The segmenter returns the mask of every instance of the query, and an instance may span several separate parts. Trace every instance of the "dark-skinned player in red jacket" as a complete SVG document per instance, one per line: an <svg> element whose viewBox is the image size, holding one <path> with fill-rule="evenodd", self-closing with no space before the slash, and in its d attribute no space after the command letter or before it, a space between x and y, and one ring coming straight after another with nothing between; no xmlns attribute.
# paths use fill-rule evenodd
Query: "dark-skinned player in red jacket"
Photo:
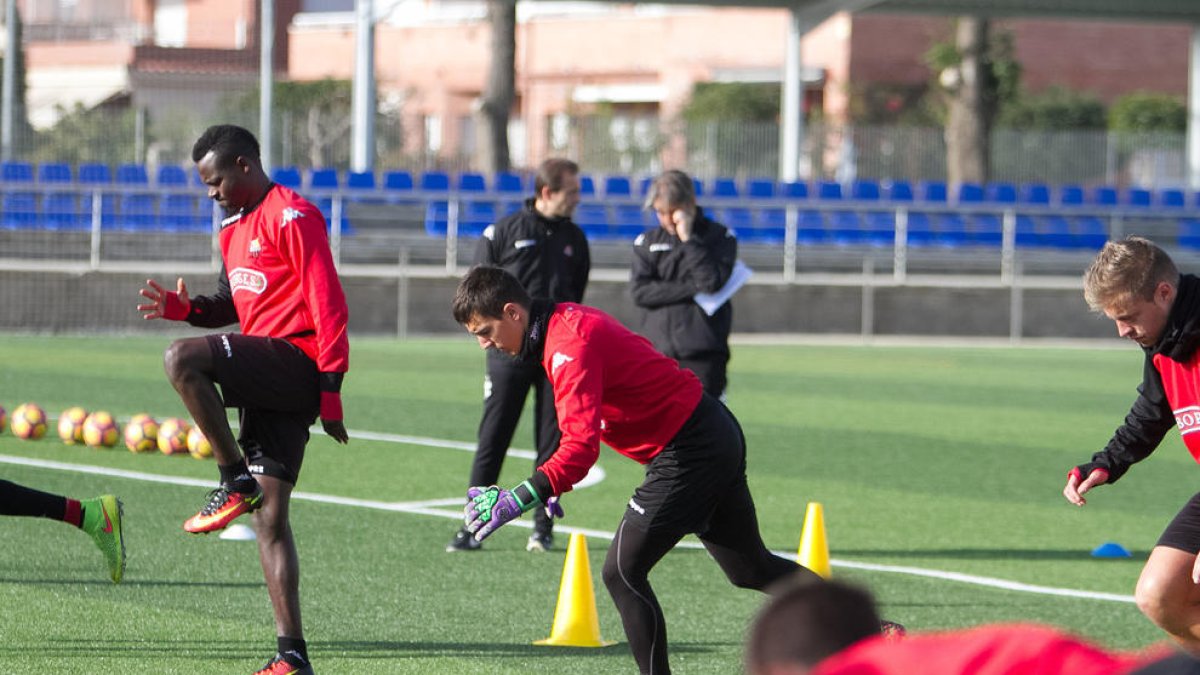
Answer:
<svg viewBox="0 0 1200 675"><path fill-rule="evenodd" d="M258 142L249 131L231 124L208 128L193 146L193 159L209 196L227 212L219 234L223 265L215 295L190 297L182 277L172 292L151 279L140 293L148 301L138 307L147 319L183 320L194 326L214 328L240 322L242 333L221 333L177 340L168 347L164 359L168 377L213 448L222 480L202 509L183 524L186 532L205 533L223 529L242 514L253 511L262 566L275 617L278 653L258 673L268 675L311 675L301 621L299 598L299 563L288 515L290 498L298 478L311 425L319 415L325 432L341 444L347 442L339 390L348 365L347 307L328 242L325 221L317 207L289 189L273 183L262 168ZM226 418L225 407L238 408L240 427L236 441Z"/></svg>

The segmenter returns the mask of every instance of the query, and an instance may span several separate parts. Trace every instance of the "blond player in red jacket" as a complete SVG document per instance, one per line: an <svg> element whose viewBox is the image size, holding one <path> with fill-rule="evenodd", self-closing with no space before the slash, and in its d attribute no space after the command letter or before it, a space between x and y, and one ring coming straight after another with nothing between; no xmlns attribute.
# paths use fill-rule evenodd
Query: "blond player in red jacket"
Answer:
<svg viewBox="0 0 1200 675"><path fill-rule="evenodd" d="M619 453L647 466L645 481L632 494L603 567L603 579L619 611L629 644L641 673L669 674L665 618L647 578L651 569L685 534L695 533L734 585L759 590L788 575L817 575L769 551L763 544L746 478L745 441L736 419L720 402L704 393L697 377L660 353L646 340L601 311L578 304L531 300L518 281L499 267L474 267L459 284L453 303L454 318L476 337L481 347L540 362L551 382L562 436L558 451L512 491L491 487L472 488L465 516L468 530L481 540L505 523L571 490L597 460L601 440Z"/></svg>
<svg viewBox="0 0 1200 675"><path fill-rule="evenodd" d="M261 166L258 142L249 131L233 125L210 126L193 146L193 159L210 196L228 213L219 233L223 264L215 295L190 297L182 278L172 292L151 279L140 293L148 302L138 306L146 319L165 318L213 328L240 322L242 333L223 333L174 341L165 353L165 370L187 408L212 445L222 480L199 513L183 523L187 532L204 533L221 530L241 514L254 511L261 562L274 611L277 634L277 653L259 673L269 675L311 675L301 624L298 558L288 518L290 497L299 475L310 427L319 414L325 431L339 443L348 442L340 398L341 381L348 367L347 306L328 243L325 221L317 207L287 188L273 184ZM239 409L240 429L236 442L227 420L225 406Z"/></svg>

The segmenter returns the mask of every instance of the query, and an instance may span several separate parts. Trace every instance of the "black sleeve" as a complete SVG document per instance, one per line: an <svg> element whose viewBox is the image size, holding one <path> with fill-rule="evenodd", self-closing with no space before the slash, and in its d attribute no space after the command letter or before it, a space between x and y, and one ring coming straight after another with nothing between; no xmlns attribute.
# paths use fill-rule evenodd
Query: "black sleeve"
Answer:
<svg viewBox="0 0 1200 675"><path fill-rule="evenodd" d="M239 321L233 301L226 269L223 263L218 278L218 289L215 294L197 296L190 299L190 311L186 321L193 326L207 328L218 328L237 323Z"/></svg>
<svg viewBox="0 0 1200 675"><path fill-rule="evenodd" d="M645 310L685 302L691 302L696 292L692 284L684 281L667 281L660 278L656 269L649 256L648 247L634 243L634 247L631 272L631 294L635 304Z"/></svg>
<svg viewBox="0 0 1200 675"><path fill-rule="evenodd" d="M490 227L492 231L491 237L487 236L485 230L485 236L480 237L477 244L475 253L474 264L478 264L497 265L497 259L495 249L494 238L496 235L496 227L493 223Z"/></svg>
<svg viewBox="0 0 1200 675"><path fill-rule="evenodd" d="M695 292L714 293L722 288L731 276L737 255L736 239L731 232L722 228L717 235L706 241L701 241L694 238L683 244L684 255L689 278L693 285Z"/></svg>
<svg viewBox="0 0 1200 675"><path fill-rule="evenodd" d="M590 275L590 250L588 240L580 228L576 237L578 244L577 263L574 269L574 275L573 284L575 292L575 297L578 298L577 302L582 303Z"/></svg>
<svg viewBox="0 0 1200 675"><path fill-rule="evenodd" d="M1118 428L1104 450L1095 454L1083 475L1096 468L1103 468L1109 472L1108 482L1113 483L1126 473L1133 464L1146 458L1158 447L1166 433L1175 425L1175 419L1166 398L1160 375L1153 365L1151 359L1147 358L1144 368L1143 382L1138 386L1138 395L1122 426Z"/></svg>

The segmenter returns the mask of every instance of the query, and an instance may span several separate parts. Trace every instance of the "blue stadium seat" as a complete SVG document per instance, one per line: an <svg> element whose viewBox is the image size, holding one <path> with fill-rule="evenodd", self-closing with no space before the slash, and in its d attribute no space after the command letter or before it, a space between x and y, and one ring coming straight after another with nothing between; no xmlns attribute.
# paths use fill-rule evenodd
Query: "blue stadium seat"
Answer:
<svg viewBox="0 0 1200 675"><path fill-rule="evenodd" d="M1061 186L1059 196L1059 203L1063 206L1081 206L1084 202L1084 192L1082 187L1077 185L1069 184Z"/></svg>
<svg viewBox="0 0 1200 675"><path fill-rule="evenodd" d="M38 172L38 183L54 184L69 183L73 180L72 171L70 165L64 162L45 162L39 165Z"/></svg>
<svg viewBox="0 0 1200 675"><path fill-rule="evenodd" d="M148 185L149 181L148 174L145 166L141 164L126 163L117 166L115 177L118 184L125 185Z"/></svg>
<svg viewBox="0 0 1200 675"><path fill-rule="evenodd" d="M628 178L624 176L607 176L604 181L604 195L607 197L628 197L632 196L630 182Z"/></svg>
<svg viewBox="0 0 1200 675"><path fill-rule="evenodd" d="M32 183L34 178L33 167L31 163L22 161L5 161L0 164L0 181L7 183Z"/></svg>
<svg viewBox="0 0 1200 675"><path fill-rule="evenodd" d="M986 188L986 197L987 201L1004 204L1013 204L1017 203L1017 189L1013 184L1009 183L998 182L996 183L989 183Z"/></svg>
<svg viewBox="0 0 1200 675"><path fill-rule="evenodd" d="M1024 204L1046 206L1050 204L1050 191L1049 186L1043 183L1030 183L1022 186L1019 198L1020 202Z"/></svg>
<svg viewBox="0 0 1200 675"><path fill-rule="evenodd" d="M746 192L748 197L758 199L767 199L774 198L776 194L776 188L775 183L772 179L766 178L754 178L748 180L746 184Z"/></svg>
<svg viewBox="0 0 1200 675"><path fill-rule="evenodd" d="M860 179L853 182L851 186L851 199L862 201L878 201L881 197L881 189L878 181L864 179Z"/></svg>
<svg viewBox="0 0 1200 675"><path fill-rule="evenodd" d="M159 207L158 222L161 228L168 230L178 230L182 231L206 229L210 225L210 219L202 219L198 211L197 203L198 198L194 196L178 193L164 195ZM206 204L212 200L203 199Z"/></svg>
<svg viewBox="0 0 1200 675"><path fill-rule="evenodd" d="M300 170L296 167L292 166L287 166L283 167L275 167L271 173L271 178L273 182L289 189L296 190L300 189L302 181Z"/></svg>
<svg viewBox="0 0 1200 675"><path fill-rule="evenodd" d="M309 188L315 190L335 190L340 187L338 170L334 168L322 167L324 168L312 168L309 172Z"/></svg>
<svg viewBox="0 0 1200 675"><path fill-rule="evenodd" d="M0 200L0 227L7 229L22 229L35 227L38 219L38 208L36 194L29 192L5 192Z"/></svg>
<svg viewBox="0 0 1200 675"><path fill-rule="evenodd" d="M1180 219L1178 227L1178 244L1182 247L1193 250L1200 250L1200 218L1190 217Z"/></svg>
<svg viewBox="0 0 1200 675"><path fill-rule="evenodd" d="M1129 188L1126 193L1125 203L1130 207L1147 208L1151 206L1152 200L1152 191L1142 188Z"/></svg>
<svg viewBox="0 0 1200 675"><path fill-rule="evenodd" d="M714 179L711 197L715 199L735 199L739 197L739 191L735 180L727 177L719 177Z"/></svg>
<svg viewBox="0 0 1200 675"><path fill-rule="evenodd" d="M40 212L41 226L47 229L76 229L82 225L79 219L76 194L68 192L49 192L44 195Z"/></svg>
<svg viewBox="0 0 1200 675"><path fill-rule="evenodd" d="M945 183L940 181L922 181L920 185L920 195L922 201L940 203L944 203L948 201L947 187Z"/></svg>
<svg viewBox="0 0 1200 675"><path fill-rule="evenodd" d="M1118 202L1118 195L1117 190L1114 186L1101 185L1095 187L1092 192L1092 203L1101 206L1116 206Z"/></svg>
<svg viewBox="0 0 1200 675"><path fill-rule="evenodd" d="M468 192L487 192L485 179L482 174L473 172L464 172L458 175L457 189L461 191Z"/></svg>
<svg viewBox="0 0 1200 675"><path fill-rule="evenodd" d="M426 202L425 229L427 234L437 237L443 237L447 234L448 211L448 202L446 197L430 199ZM448 173L440 171L427 171L422 173L419 183L420 190L424 192L447 193L450 185Z"/></svg>
<svg viewBox="0 0 1200 675"><path fill-rule="evenodd" d="M496 175L494 179L495 191L503 193L525 195L526 189L522 177L518 174L510 172L501 172ZM532 194L532 185L528 191Z"/></svg>
<svg viewBox="0 0 1200 675"><path fill-rule="evenodd" d="M1073 224L1070 243L1070 247L1097 250L1103 247L1108 238L1107 226L1103 220L1097 217L1087 216L1076 218Z"/></svg>
<svg viewBox="0 0 1200 675"><path fill-rule="evenodd" d="M650 214L639 206L626 204L613 205L614 220L610 228L612 235L619 239L633 239L644 231L655 225L648 218Z"/></svg>
<svg viewBox="0 0 1200 675"><path fill-rule="evenodd" d="M77 173L78 178L78 182L91 185L104 184L111 184L112 178L109 166L105 164L95 163L85 163L79 165Z"/></svg>
<svg viewBox="0 0 1200 675"><path fill-rule="evenodd" d="M907 222L907 245L913 247L923 247L932 245L934 241L934 230L931 216L928 212L914 211L909 211Z"/></svg>
<svg viewBox="0 0 1200 675"><path fill-rule="evenodd" d="M1165 208L1183 208L1187 206L1186 199L1186 194L1184 190L1180 189L1165 189L1160 192L1159 199L1160 205Z"/></svg>
<svg viewBox="0 0 1200 675"><path fill-rule="evenodd" d="M595 181L593 177L582 173L579 177L580 183L580 192L582 197L590 197L595 196L596 192Z"/></svg>
<svg viewBox="0 0 1200 675"><path fill-rule="evenodd" d="M116 217L116 226L121 229L128 230L143 230L153 228L156 224L156 196L148 193L125 193L120 196L119 211Z"/></svg>
<svg viewBox="0 0 1200 675"><path fill-rule="evenodd" d="M912 186L908 181L902 180L888 182L886 193L887 199L894 201L900 201L909 202L913 201L914 197Z"/></svg>
<svg viewBox="0 0 1200 675"><path fill-rule="evenodd" d="M360 172L350 171L346 177L346 188L349 190L376 190L376 177L373 171Z"/></svg>
<svg viewBox="0 0 1200 675"><path fill-rule="evenodd" d="M716 209L712 217L726 227L731 229L740 236L741 232L754 227L755 223L754 215L751 209L744 207L725 207Z"/></svg>
<svg viewBox="0 0 1200 675"><path fill-rule="evenodd" d="M420 203L412 197L414 186L412 174L404 170L394 170L385 172L383 179L383 187L385 194L385 201L394 204L412 205Z"/></svg>
<svg viewBox="0 0 1200 675"><path fill-rule="evenodd" d="M842 193L842 187L840 183L832 181L820 181L817 185L817 198L821 200L841 200L843 196Z"/></svg>
<svg viewBox="0 0 1200 675"><path fill-rule="evenodd" d="M982 203L985 199L985 192L983 186L976 183L968 182L964 182L958 185L957 202L961 204L976 203Z"/></svg>
<svg viewBox="0 0 1200 675"><path fill-rule="evenodd" d="M609 217L605 206L602 202L584 201L577 206L572 220L581 227L589 239L605 239L613 237L609 227Z"/></svg>
<svg viewBox="0 0 1200 675"><path fill-rule="evenodd" d="M160 165L157 170L156 179L156 184L160 186L176 186L183 187L188 185L188 177L187 172L183 167L175 165Z"/></svg>
<svg viewBox="0 0 1200 675"><path fill-rule="evenodd" d="M864 237L865 243L879 247L892 246L895 242L895 214L891 211L868 211L864 216L863 221Z"/></svg>

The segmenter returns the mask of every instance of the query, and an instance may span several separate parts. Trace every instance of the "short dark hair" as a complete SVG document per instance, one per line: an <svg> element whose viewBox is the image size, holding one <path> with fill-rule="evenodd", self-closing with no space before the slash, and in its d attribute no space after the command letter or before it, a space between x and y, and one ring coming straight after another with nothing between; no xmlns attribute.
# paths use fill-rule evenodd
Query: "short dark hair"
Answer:
<svg viewBox="0 0 1200 675"><path fill-rule="evenodd" d="M478 265L471 268L458 284L452 304L453 317L461 325L466 325L473 317L490 318L501 318L504 306L510 302L528 308L531 303L529 294L515 277L500 267L485 265Z"/></svg>
<svg viewBox="0 0 1200 675"><path fill-rule="evenodd" d="M543 188L547 187L554 193L562 190L566 177L579 174L579 167L575 162L562 158L548 158L541 163L535 177L535 196L540 196Z"/></svg>
<svg viewBox="0 0 1200 675"><path fill-rule="evenodd" d="M226 167L240 156L260 161L260 145L254 135L246 129L235 125L214 125L206 129L194 145L192 151L192 159L196 164L210 152L214 154L215 164L219 167Z"/></svg>
<svg viewBox="0 0 1200 675"><path fill-rule="evenodd" d="M745 659L746 671L751 675L763 672L769 664L791 664L810 668L832 655L865 638L881 634L880 621L874 601L867 591L842 582L814 580L806 577L792 577L769 589L772 595L753 621L746 645Z"/></svg>

